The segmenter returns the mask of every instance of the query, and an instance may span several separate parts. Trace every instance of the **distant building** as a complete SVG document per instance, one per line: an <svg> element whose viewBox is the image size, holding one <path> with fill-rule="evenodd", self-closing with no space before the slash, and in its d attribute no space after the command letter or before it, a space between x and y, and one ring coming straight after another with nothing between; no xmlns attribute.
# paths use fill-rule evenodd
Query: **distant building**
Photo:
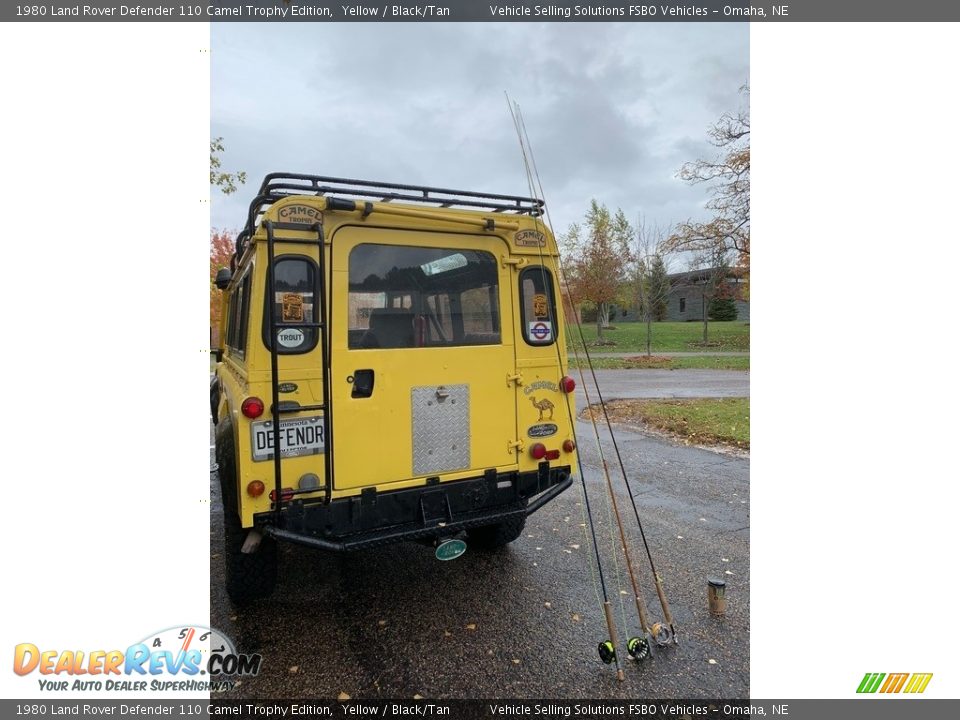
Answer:
<svg viewBox="0 0 960 720"><path fill-rule="evenodd" d="M679 273L675 273L668 276L671 285L667 306L667 321L702 321L707 311L708 301L704 296L704 292L713 272L710 268ZM750 318L749 302L743 299L742 286L742 279L736 269L731 269L725 279L728 296L734 300L737 311L737 322L748 322Z"/></svg>

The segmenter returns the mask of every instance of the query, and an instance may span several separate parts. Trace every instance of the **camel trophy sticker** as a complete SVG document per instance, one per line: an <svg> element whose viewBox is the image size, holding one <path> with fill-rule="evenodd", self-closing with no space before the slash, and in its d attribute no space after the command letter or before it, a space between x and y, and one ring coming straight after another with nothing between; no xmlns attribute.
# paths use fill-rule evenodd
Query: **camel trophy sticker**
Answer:
<svg viewBox="0 0 960 720"><path fill-rule="evenodd" d="M549 420L553 420L554 404L546 398L539 401L536 400L535 396L531 396L530 399L534 406L539 412L538 422L542 422L544 419L544 412L549 411Z"/></svg>

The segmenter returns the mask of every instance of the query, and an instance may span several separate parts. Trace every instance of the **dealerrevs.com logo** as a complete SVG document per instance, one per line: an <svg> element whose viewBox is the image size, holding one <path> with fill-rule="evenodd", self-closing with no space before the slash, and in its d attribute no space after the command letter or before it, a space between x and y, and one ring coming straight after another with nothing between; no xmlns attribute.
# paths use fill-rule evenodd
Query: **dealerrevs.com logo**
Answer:
<svg viewBox="0 0 960 720"><path fill-rule="evenodd" d="M186 625L168 628L151 634L121 650L70 650L42 649L33 643L21 643L15 646L13 668L16 674L24 677L36 674L41 691L136 691L218 692L232 689L238 676L254 676L259 674L262 655L238 653L231 639L215 629L197 625Z"/></svg>
<svg viewBox="0 0 960 720"><path fill-rule="evenodd" d="M889 694L903 693L908 694L918 694L923 693L933 676L933 673L871 673L867 672L864 676L855 692L870 694L874 693Z"/></svg>

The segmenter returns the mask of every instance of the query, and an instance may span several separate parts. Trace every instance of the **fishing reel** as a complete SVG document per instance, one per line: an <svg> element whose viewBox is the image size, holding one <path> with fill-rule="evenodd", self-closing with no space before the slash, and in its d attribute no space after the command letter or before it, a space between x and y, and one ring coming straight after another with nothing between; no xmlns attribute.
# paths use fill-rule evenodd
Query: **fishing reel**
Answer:
<svg viewBox="0 0 960 720"><path fill-rule="evenodd" d="M675 637L668 627L661 623L655 623L650 629L651 634L658 647L664 647L670 644L671 642L676 643Z"/></svg>
<svg viewBox="0 0 960 720"><path fill-rule="evenodd" d="M608 640L598 643L598 653L600 658L603 663L608 665L614 662L616 658L616 650L613 643Z"/></svg>
<svg viewBox="0 0 960 720"><path fill-rule="evenodd" d="M628 638L627 645L627 649L630 657L637 661L642 661L650 657L651 653L651 649L648 641L646 637L635 637Z"/></svg>

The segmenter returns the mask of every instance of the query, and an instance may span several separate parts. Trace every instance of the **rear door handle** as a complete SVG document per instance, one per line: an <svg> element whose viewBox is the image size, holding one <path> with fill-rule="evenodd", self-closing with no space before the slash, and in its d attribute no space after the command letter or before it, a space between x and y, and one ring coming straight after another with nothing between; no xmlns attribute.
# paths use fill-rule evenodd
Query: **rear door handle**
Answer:
<svg viewBox="0 0 960 720"><path fill-rule="evenodd" d="M348 382L352 382L353 386L351 394L351 398L366 398L371 397L374 388L375 378L374 370L370 369L358 369L348 378Z"/></svg>

